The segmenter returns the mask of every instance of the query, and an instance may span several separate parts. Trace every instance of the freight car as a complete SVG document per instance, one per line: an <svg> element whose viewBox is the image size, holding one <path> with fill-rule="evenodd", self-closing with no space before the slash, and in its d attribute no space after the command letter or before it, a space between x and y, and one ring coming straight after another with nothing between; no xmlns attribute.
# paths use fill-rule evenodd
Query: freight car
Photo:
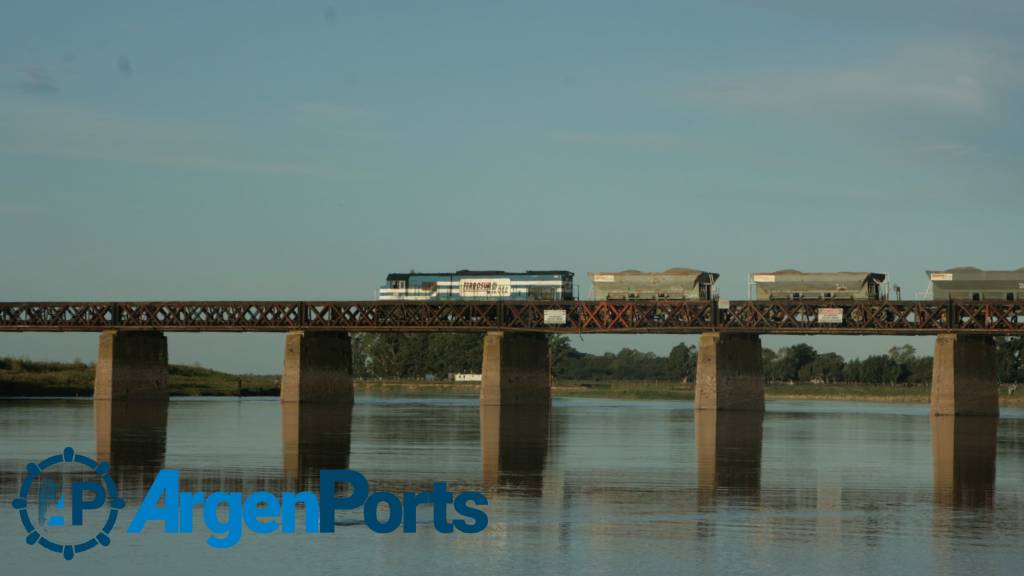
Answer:
<svg viewBox="0 0 1024 576"><path fill-rule="evenodd" d="M672 268L662 272L642 272L634 270L627 270L620 272L590 272L589 276L592 282L594 298L600 300L711 300L715 295L714 285L719 275L715 273L685 268Z"/></svg>
<svg viewBox="0 0 1024 576"><path fill-rule="evenodd" d="M461 270L453 273L395 273L387 275L385 285L378 289L378 300L416 300L421 301L444 300L466 301L479 300L573 300L573 273L568 271L528 271L520 273L510 273L502 271L483 271Z"/></svg>
<svg viewBox="0 0 1024 576"><path fill-rule="evenodd" d="M877 300L887 298L885 274L866 272L851 272L807 273L794 270L783 270L770 273L753 273L750 278L750 285L756 289L756 300Z"/></svg>
<svg viewBox="0 0 1024 576"><path fill-rule="evenodd" d="M1024 268L1007 271L985 271L972 267L959 267L941 271L927 271L931 285L932 297L937 300L1010 301L1024 300Z"/></svg>

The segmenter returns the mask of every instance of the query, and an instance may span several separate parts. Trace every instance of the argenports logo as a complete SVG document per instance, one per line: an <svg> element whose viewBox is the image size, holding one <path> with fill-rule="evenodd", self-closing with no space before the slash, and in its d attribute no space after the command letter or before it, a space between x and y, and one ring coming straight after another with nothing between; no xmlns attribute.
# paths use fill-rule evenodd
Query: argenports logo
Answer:
<svg viewBox="0 0 1024 576"><path fill-rule="evenodd" d="M124 504L117 496L117 488L109 473L109 466L77 453L68 446L62 452L27 466L27 474L12 505L17 510L27 534L26 542L63 555L66 560L71 560L77 554L91 549L98 545L107 546L110 542L110 533Z"/></svg>
<svg viewBox="0 0 1024 576"><path fill-rule="evenodd" d="M319 495L309 491L281 493L254 492L246 496L239 492L191 492L181 490L178 470L162 470L153 481L127 529L127 534L137 534L153 523L169 534L192 533L197 515L210 535L206 542L214 548L231 548L240 540L245 530L257 534L292 533L297 530L299 509L304 512L303 530L307 533L334 533L336 511L361 509L363 524L375 533L390 533L400 529L405 533L416 533L419 506L429 506L433 529L439 533L479 533L487 527L488 517L482 507L489 503L483 493L471 491L451 493L444 482L434 482L431 491L394 493L387 491L371 492L366 477L354 470L320 470ZM68 560L98 545L107 546L119 511L124 508L106 463L98 463L67 448L62 453L28 465L28 473L12 505L18 511L27 534L26 542L60 553Z"/></svg>

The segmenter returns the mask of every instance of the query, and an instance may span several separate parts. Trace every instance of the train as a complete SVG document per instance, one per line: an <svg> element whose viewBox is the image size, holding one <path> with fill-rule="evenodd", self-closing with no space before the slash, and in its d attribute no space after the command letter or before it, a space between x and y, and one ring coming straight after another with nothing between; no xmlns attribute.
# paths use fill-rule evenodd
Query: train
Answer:
<svg viewBox="0 0 1024 576"><path fill-rule="evenodd" d="M495 270L460 270L452 273L394 273L387 275L385 284L377 290L378 300L446 301L505 300L571 301L577 298L573 272L565 270L510 272ZM786 269L773 272L752 273L748 279L753 299L761 301L796 300L825 301L883 301L891 298L886 274L875 272L808 272ZM689 268L671 268L662 272L623 271L619 272L589 272L593 299L611 301L658 300L717 300L717 273ZM1024 301L1024 267L1015 270L987 271L972 267L959 267L938 271L928 271L930 300ZM898 286L894 296L900 298Z"/></svg>

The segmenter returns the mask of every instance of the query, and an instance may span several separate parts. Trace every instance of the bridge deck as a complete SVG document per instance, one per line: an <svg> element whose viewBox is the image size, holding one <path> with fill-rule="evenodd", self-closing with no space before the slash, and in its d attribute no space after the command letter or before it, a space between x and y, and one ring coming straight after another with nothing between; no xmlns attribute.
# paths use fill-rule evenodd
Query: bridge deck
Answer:
<svg viewBox="0 0 1024 576"><path fill-rule="evenodd" d="M568 301L540 302L279 301L103 302L40 302L0 303L0 332L47 331L158 330L172 332L280 332L296 330L341 330L353 332L460 332L513 331L560 333L702 333L710 331L787 334L885 334L924 335L944 333L966 333L1000 335L1024 335L1024 302L928 301L831 302L799 301ZM545 323L545 311L565 311L565 324Z"/></svg>

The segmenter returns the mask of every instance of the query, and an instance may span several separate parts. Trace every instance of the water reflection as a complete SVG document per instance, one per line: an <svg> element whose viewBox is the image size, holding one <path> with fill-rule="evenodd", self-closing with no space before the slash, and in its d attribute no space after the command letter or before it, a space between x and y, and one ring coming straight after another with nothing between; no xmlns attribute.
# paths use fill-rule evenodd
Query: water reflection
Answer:
<svg viewBox="0 0 1024 576"><path fill-rule="evenodd" d="M698 501L703 505L712 503L716 492L722 490L749 496L759 496L761 480L761 461L764 414L759 412L725 412L698 410L695 414L697 453Z"/></svg>
<svg viewBox="0 0 1024 576"><path fill-rule="evenodd" d="M132 492L148 485L164 465L167 436L168 402L155 401L151 402L108 400L93 400L97 460L110 462L112 476L122 491Z"/></svg>
<svg viewBox="0 0 1024 576"><path fill-rule="evenodd" d="M289 571L298 556L328 570L343 556L350 571L376 573L415 574L482 566L507 575L555 572L667 573L686 565L701 573L815 574L900 572L912 574L1017 573L1024 530L1024 409L1006 409L999 423L997 445L993 419L928 419L925 407L822 402L777 403L767 415L695 412L677 403L560 398L552 410L479 408L475 398L363 395L351 415L317 407L282 406L274 400L173 400L165 411L76 400L22 400L0 403L0 502L11 502L27 474L26 464L66 446L98 451L122 470L163 467L181 470L183 491L283 492L288 484L308 477L322 466L349 466L365 473L373 490L423 491L444 480L452 491L484 490L489 499L489 527L478 537L441 537L424 525L421 535L385 538L358 527L322 543L304 536L265 537L244 532L245 565L227 565L227 571ZM117 549L97 554L94 568L121 573L163 554L176 561L157 563L148 573L205 572L213 555L203 533L169 538L157 525L130 539L119 521ZM11 572L60 569L26 550L22 537L0 539L0 555ZM17 514L0 514L0 531L10 535L24 532ZM133 515L149 483L131 491L119 485Z"/></svg>
<svg viewBox="0 0 1024 576"><path fill-rule="evenodd" d="M543 473L548 451L550 406L480 406L480 437L483 483L486 488L501 492L510 491L539 496L543 491Z"/></svg>
<svg viewBox="0 0 1024 576"><path fill-rule="evenodd" d="M291 490L304 490L316 487L320 469L347 469L349 465L353 406L349 404L334 404L328 405L293 403L281 403L281 411L284 469L285 478Z"/></svg>
<svg viewBox="0 0 1024 576"><path fill-rule="evenodd" d="M998 417L956 416L932 416L931 423L933 461L934 491L936 503L946 507L959 508L991 508L993 503L994 486L996 474L996 446Z"/></svg>

